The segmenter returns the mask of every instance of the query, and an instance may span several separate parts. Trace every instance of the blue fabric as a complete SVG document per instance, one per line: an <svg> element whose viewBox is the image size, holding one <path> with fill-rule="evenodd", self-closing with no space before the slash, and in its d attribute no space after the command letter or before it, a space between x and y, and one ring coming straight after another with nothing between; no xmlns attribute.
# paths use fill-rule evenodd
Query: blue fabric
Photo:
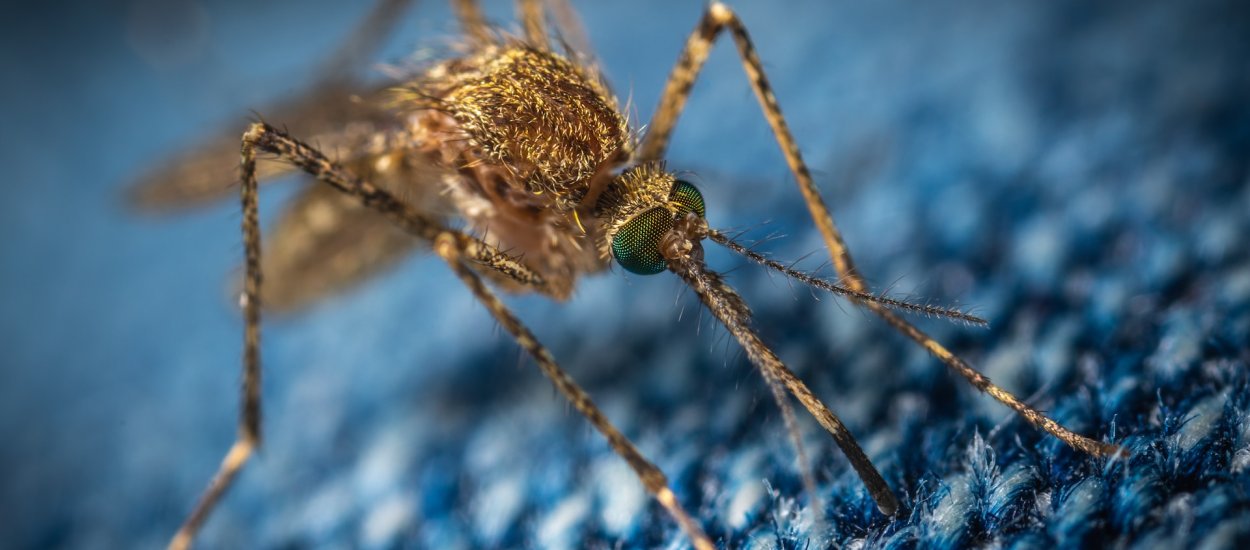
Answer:
<svg viewBox="0 0 1250 550"><path fill-rule="evenodd" d="M761 335L849 425L904 503L897 520L881 516L831 439L800 409L800 423L820 491L804 492L792 447L773 399L737 347L672 276L640 277L616 271L586 281L568 305L527 297L507 299L619 427L668 474L680 500L723 546L748 548L895 547L1242 547L1250 538L1250 388L1250 248L1250 13L1235 2L939 2L806 3L782 10L765 3L734 3L755 38L783 108L862 271L877 289L940 304L963 303L992 322L987 330L922 319L921 325L996 381L1080 433L1122 444L1132 455L1123 461L1093 458L1068 449L968 386L922 350L850 304L818 295L713 247L708 258L752 304ZM177 217L148 217L125 209L121 189L152 157L178 150L223 120L240 127L248 111L290 91L362 11L342 3L245 6L211 5L166 25L172 38L140 34L144 4L16 7L1 37L4 189L0 327L5 351L0 384L0 539L5 547L153 547L164 543L196 497L233 437L241 323L225 289L242 255L234 201ZM688 542L596 432L567 405L441 264L423 257L301 316L265 322L266 445L203 530L202 547L512 548L685 547ZM826 256L729 46L719 44L676 135L669 162L702 189L713 226L744 230L774 257L818 270ZM663 78L703 6L634 2L585 7L584 15L609 77L642 122L656 103ZM383 57L401 65L410 51L451 29L445 5L417 9ZM262 196L266 224L293 186Z"/></svg>

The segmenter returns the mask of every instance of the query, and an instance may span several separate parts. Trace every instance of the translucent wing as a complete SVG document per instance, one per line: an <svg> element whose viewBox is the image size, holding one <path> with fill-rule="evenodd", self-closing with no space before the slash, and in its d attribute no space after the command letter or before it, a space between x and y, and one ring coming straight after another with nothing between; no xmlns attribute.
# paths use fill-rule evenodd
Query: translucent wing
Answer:
<svg viewBox="0 0 1250 550"><path fill-rule="evenodd" d="M358 199L344 194L328 186L319 184L310 186L293 201L267 237L262 252L262 269L265 275L262 292L264 306L275 311L292 311L307 305L322 297L344 290L393 265L423 245L421 241L400 229L375 211L361 205ZM430 166L401 166L382 177L374 172L371 178L382 186L392 188L396 196L425 212L447 212L439 191L444 171ZM373 163L375 159L367 159L355 164ZM357 173L368 171L361 165Z"/></svg>
<svg viewBox="0 0 1250 550"><path fill-rule="evenodd" d="M373 136L395 124L393 115L384 108L386 93L385 88L380 86L363 94L355 93L343 87L322 88L286 104L262 112L263 117L289 129L292 134L301 136L333 158L343 161L351 160ZM238 179L239 151L241 135L246 124L241 122L237 127L231 126L215 136L161 162L141 177L130 191L132 203L149 210L166 210L197 205L217 200L232 192ZM258 165L258 177L263 181L294 171L291 166L263 159Z"/></svg>
<svg viewBox="0 0 1250 550"><path fill-rule="evenodd" d="M412 4L412 0L378 0L368 14L329 57L318 71L317 82L310 91L285 103L260 110L264 118L288 129L291 133L315 144L332 158L343 161L350 160L360 144L393 123L385 110L385 86L368 87L361 84L359 76ZM225 127L221 133L167 159L142 176L131 190L131 201L144 209L161 210L196 205L214 200L228 193L237 179L240 139L247 122L240 119L238 126ZM293 171L291 166L271 161L260 161L257 176L262 181Z"/></svg>

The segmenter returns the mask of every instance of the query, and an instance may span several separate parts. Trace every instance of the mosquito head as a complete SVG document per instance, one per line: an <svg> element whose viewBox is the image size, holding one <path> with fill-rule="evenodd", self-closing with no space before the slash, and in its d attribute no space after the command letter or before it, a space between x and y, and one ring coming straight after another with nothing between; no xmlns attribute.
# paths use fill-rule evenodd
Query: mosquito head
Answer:
<svg viewBox="0 0 1250 550"><path fill-rule="evenodd" d="M704 199L698 189L690 183L679 179L664 170L662 165L652 163L631 168L616 178L599 200L597 212L606 229L601 249L605 256L609 254L627 271L644 275L656 274L666 270L668 258L675 254L690 254L697 246L697 242L706 232ZM698 226L703 228L701 235Z"/></svg>

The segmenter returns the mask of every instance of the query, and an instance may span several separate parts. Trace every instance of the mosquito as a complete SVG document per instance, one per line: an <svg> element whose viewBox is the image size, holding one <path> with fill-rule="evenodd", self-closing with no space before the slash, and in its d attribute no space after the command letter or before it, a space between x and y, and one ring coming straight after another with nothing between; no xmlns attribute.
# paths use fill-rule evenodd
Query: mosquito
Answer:
<svg viewBox="0 0 1250 550"><path fill-rule="evenodd" d="M486 22L475 0L451 0L463 32L461 51L395 84L373 88L343 76L373 52L410 1L381 0L326 66L328 77L307 94L267 115L290 125L284 130L258 120L239 137L224 136L167 161L140 182L133 198L150 209L190 204L215 199L240 170L245 273L240 301L245 321L241 410L237 437L210 483L168 545L185 549L261 442L260 349L262 290L268 309L293 309L366 278L421 245L429 246L581 414L598 430L697 549L714 549L713 541L677 498L664 475L609 419L500 299L497 291L538 293L560 301L569 298L579 277L618 267L640 275L670 272L686 284L740 345L770 387L794 442L808 492L815 493L786 391L796 399L836 441L883 514L895 515L900 502L841 421L769 348L752 327L751 312L739 294L703 260L703 243L708 240L791 278L841 296L875 313L969 382L1066 444L1092 455L1117 454L1118 447L1071 432L995 384L900 315L904 311L982 325L986 321L957 310L911 303L871 292L856 268L791 134L744 24L726 4L710 2L679 56L644 135L632 129L591 53L589 42L568 0L517 0L520 33L513 35ZM726 32L732 37L750 85L829 252L838 279L832 283L763 256L708 224L702 192L666 169L662 160L678 119L715 40ZM310 186L292 205L270 236L262 257L257 185L287 172L301 172L326 185ZM467 230L453 229L452 220L464 220Z"/></svg>

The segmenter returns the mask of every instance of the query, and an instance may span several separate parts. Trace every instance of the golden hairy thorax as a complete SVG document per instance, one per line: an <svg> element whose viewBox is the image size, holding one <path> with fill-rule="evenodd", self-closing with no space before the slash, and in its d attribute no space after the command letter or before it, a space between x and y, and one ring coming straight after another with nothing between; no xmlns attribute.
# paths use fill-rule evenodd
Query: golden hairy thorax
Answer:
<svg viewBox="0 0 1250 550"><path fill-rule="evenodd" d="M409 126L417 142L413 149L448 170L444 189L458 210L482 235L483 239L524 259L550 283L545 290L557 299L567 298L580 274L602 271L609 261L598 248L602 227L593 217L593 202L601 189L611 184L614 173L630 156L634 140L615 98L592 67L575 64L554 53L516 44L488 47L472 56L444 61L397 90L398 106L409 113ZM501 287L510 288L507 280L499 280Z"/></svg>
<svg viewBox="0 0 1250 550"><path fill-rule="evenodd" d="M507 182L534 195L549 194L550 205L563 212L573 209L585 196L593 179L606 173L629 156L631 142L629 129L615 99L597 75L551 52L519 45L489 49L473 58L449 61L434 68L407 89L406 97L420 107L430 107L449 117L466 145L460 154L472 162L485 162L507 170Z"/></svg>

